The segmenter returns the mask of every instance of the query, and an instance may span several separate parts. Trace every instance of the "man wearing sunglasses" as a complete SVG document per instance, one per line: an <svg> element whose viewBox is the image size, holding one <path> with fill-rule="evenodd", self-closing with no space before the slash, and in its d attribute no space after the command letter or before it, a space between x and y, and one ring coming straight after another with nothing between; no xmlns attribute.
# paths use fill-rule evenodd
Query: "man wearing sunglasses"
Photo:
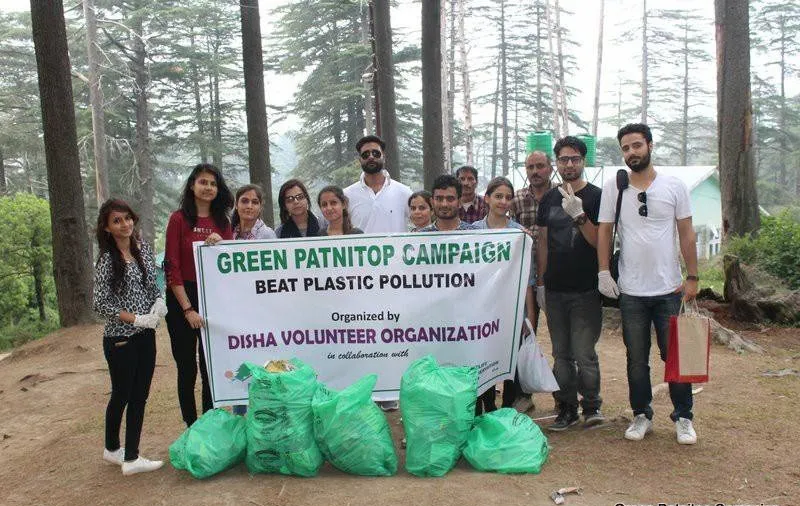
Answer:
<svg viewBox="0 0 800 506"><path fill-rule="evenodd" d="M344 192L349 200L349 210L353 226L361 229L366 233L399 233L407 231L409 217L408 200L412 192L409 187L397 181L392 180L387 170L385 170L384 141L379 137L371 135L361 138L356 144L356 149L362 170L360 180L345 188Z"/></svg>
<svg viewBox="0 0 800 506"><path fill-rule="evenodd" d="M596 275L597 263L597 222L602 190L584 179L583 174L587 146L577 137L567 136L557 141L554 148L557 168L564 184L547 192L540 202L536 218L538 230L537 243L537 304L545 310L552 346L554 361L553 373L561 389L554 394L560 408L555 422L548 427L552 431L563 431L579 422L578 410L579 396L586 427L602 424L606 420L601 412L600 373L596 344L601 334L602 310Z"/></svg>
<svg viewBox="0 0 800 506"><path fill-rule="evenodd" d="M617 232L620 242L619 279L616 283L609 273L609 256L618 192L615 179L608 180L603 190L599 221L598 241L599 289L606 297L619 298L624 342L626 346L629 398L635 419L624 434L626 439L639 441L652 431L652 395L649 361L651 342L651 325L655 327L657 343L662 361L666 358L670 316L679 313L682 298L689 301L697 295L697 253L688 188L680 179L656 172L652 164L652 134L648 126L643 124L628 124L619 130L617 137L627 166L631 169L628 188L623 191ZM674 409L670 416L676 427L678 444L696 444L697 436L692 423L692 388L690 383L669 383L670 396ZM683 282L678 256L678 242L688 274Z"/></svg>

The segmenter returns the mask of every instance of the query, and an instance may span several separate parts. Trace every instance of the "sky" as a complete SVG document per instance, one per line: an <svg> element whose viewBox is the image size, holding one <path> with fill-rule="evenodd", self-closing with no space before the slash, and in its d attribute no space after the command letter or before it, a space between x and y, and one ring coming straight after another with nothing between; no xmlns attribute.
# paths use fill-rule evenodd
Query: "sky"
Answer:
<svg viewBox="0 0 800 506"><path fill-rule="evenodd" d="M601 81L601 104L615 102L617 79L640 80L641 69L639 61L640 41L622 43L616 40L626 30L638 30L642 0L606 0L603 66L603 77ZM561 7L569 13L561 16L561 24L569 27L571 37L579 45L570 50L576 61L577 69L575 73L580 82L568 83L579 89L578 95L568 105L587 121L591 120L594 95L595 65L600 0L560 0ZM648 0L648 9L652 11L667 8L692 8L709 21L702 28L706 39L706 49L712 56L715 52L714 28L713 24L714 4L713 0ZM419 0L398 0L391 14L393 27L410 42L419 41L421 10ZM289 103L304 75L289 76L266 73L267 104L280 107ZM484 48L494 43L495 31L486 28L484 19L467 19L466 31L469 35L470 60L477 62L492 56ZM262 24L262 34L270 33L276 20L271 16L271 9L283 3L283 0L260 0ZM711 92L716 88L716 68L712 61L692 75ZM492 76L473 75L473 97L491 92L495 83ZM0 0L0 10L29 10L30 3L26 0ZM474 105L475 123L491 121L493 110L489 105L483 107ZM299 127L296 118L290 118L275 125L276 133ZM420 103L421 82L409 81L408 95ZM712 94L701 107L706 115L714 117L716 104ZM601 124L598 133L602 136L614 136L618 125ZM790 93L800 93L800 80L796 79L789 86ZM754 53L750 56L755 64L764 57ZM610 104L604 115L611 115ZM461 107L457 101L456 108L458 115ZM569 133L578 133L573 126ZM794 55L795 59L800 60L800 55ZM362 0L365 9L367 0ZM78 4L79 0L68 2Z"/></svg>

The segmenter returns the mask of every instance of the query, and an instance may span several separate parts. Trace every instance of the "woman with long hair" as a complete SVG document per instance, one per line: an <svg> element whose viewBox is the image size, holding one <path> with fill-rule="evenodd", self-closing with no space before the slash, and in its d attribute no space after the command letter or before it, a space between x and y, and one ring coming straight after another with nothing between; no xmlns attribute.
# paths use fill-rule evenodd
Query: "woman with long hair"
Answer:
<svg viewBox="0 0 800 506"><path fill-rule="evenodd" d="M111 395L106 408L104 460L122 467L122 474L127 475L156 470L163 465L163 461L152 461L139 455L139 445L146 403L155 367L156 354L155 329L166 312L166 307L157 287L154 258L151 247L139 239L137 225L139 218L126 202L116 199L109 199L101 205L97 221L96 236L99 251L94 280L94 310L105 318L103 349L111 381ZM120 445L120 434L123 412L126 412L125 448Z"/></svg>
<svg viewBox="0 0 800 506"><path fill-rule="evenodd" d="M239 240L270 239L276 238L275 232L262 221L261 216L263 208L263 191L260 186L253 184L246 184L239 188L235 195L235 205L231 221L233 232L233 238Z"/></svg>
<svg viewBox="0 0 800 506"><path fill-rule="evenodd" d="M308 192L304 184L299 179L290 179L280 187L278 196L281 224L276 228L275 232L278 238L309 237L318 236L320 228L319 220L310 210L311 203Z"/></svg>
<svg viewBox="0 0 800 506"><path fill-rule="evenodd" d="M361 229L352 226L348 205L349 201L340 187L333 185L323 187L318 196L318 205L327 223L320 231L319 235L324 236L358 234L364 234Z"/></svg>
<svg viewBox="0 0 800 506"><path fill-rule="evenodd" d="M187 426L191 426L198 417L194 394L199 358L202 387L202 411L207 411L213 408L204 352L200 340L200 330L204 321L198 310L197 284L192 243L198 241L232 239L231 225L228 214L233 205L233 197L221 173L215 166L208 164L199 164L192 170L185 184L179 209L171 214L166 233L165 271L168 287L166 300L169 311L166 317L173 355L177 368L177 388L182 417Z"/></svg>
<svg viewBox="0 0 800 506"><path fill-rule="evenodd" d="M487 186L484 199L489 209L486 217L472 224L479 229L495 229L512 228L527 232L523 226L513 220L508 216L514 197L514 189L511 181L501 176L491 180ZM533 407L531 397L523 392L519 383L518 376L513 380L505 380L503 388L502 407L515 407L524 412ZM494 389L491 389L491 394L487 391L485 402L491 397L491 402L494 406Z"/></svg>

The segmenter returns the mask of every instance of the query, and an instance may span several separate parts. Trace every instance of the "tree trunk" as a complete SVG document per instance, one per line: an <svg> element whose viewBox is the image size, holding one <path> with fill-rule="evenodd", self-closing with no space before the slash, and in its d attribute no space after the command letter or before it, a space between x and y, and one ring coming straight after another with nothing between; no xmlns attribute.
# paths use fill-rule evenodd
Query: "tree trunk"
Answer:
<svg viewBox="0 0 800 506"><path fill-rule="evenodd" d="M647 124L648 112L648 67L649 63L648 58L647 33L647 23L648 19L647 4L647 0L643 0L642 43L642 66L641 99L641 123Z"/></svg>
<svg viewBox="0 0 800 506"><path fill-rule="evenodd" d="M387 169L394 180L400 180L400 161L397 132L396 105L394 78L392 33L389 0L374 0L374 29L377 90L381 137L386 143L386 161Z"/></svg>
<svg viewBox="0 0 800 506"><path fill-rule="evenodd" d="M0 196L6 195L7 191L7 187L5 171L4 160L4 154L2 146L0 146Z"/></svg>
<svg viewBox="0 0 800 506"><path fill-rule="evenodd" d="M442 96L441 79L442 70L441 65L441 18L440 14L441 0L427 0L422 3L422 65L421 74L423 86L422 99L423 131L423 160L425 188L430 188L437 177L445 173L444 160L442 152L443 128L441 100Z"/></svg>
<svg viewBox="0 0 800 506"><path fill-rule="evenodd" d="M498 131L498 116L500 105L500 78L501 72L500 65L497 66L496 87L494 95L494 114L492 126L492 142L491 165L491 177L494 178L497 174L498 140L497 129Z"/></svg>
<svg viewBox="0 0 800 506"><path fill-rule="evenodd" d="M134 191L138 197L141 228L144 239L151 243L155 240L154 219L154 193L153 158L150 146L149 129L149 102L150 73L147 63L148 55L144 40L144 28L142 16L143 9L137 9L131 28L134 33L131 66L131 70L134 75L134 92L136 112L136 130L134 151L138 168L138 185Z"/></svg>
<svg viewBox="0 0 800 506"><path fill-rule="evenodd" d="M752 149L752 110L750 88L750 52L748 0L715 0L717 57L718 66L717 77L718 127L720 185L722 202L723 240L735 235L743 235L755 233L760 225Z"/></svg>
<svg viewBox="0 0 800 506"><path fill-rule="evenodd" d="M449 39L450 43L447 53L448 84L447 99L447 125L445 135L447 143L447 158L446 167L453 167L455 115L455 100L456 88L455 84L456 68L456 58L455 54L457 33L456 14L456 0L449 0L449 19L450 23L449 27L450 35Z"/></svg>
<svg viewBox="0 0 800 506"><path fill-rule="evenodd" d="M786 110L786 99L785 82L787 70L786 59L786 39L789 35L786 34L785 16L781 16L779 20L780 30L780 60L779 64L780 72L780 107L778 129L780 133L778 137L779 141L779 157L778 164L779 180L778 182L781 188L785 188L787 184L787 155L788 149L786 141L787 139Z"/></svg>
<svg viewBox="0 0 800 506"><path fill-rule="evenodd" d="M214 119L212 126L213 130L214 144L215 148L213 154L213 163L218 169L222 170L223 158L223 145L221 131L221 118L220 93L219 80L220 82L219 72L215 64L215 69L212 75L212 91L213 97L212 108ZM218 61L218 50L215 49L215 54L214 59Z"/></svg>
<svg viewBox="0 0 800 506"><path fill-rule="evenodd" d="M104 98L98 70L97 31L94 0L83 0L83 8L86 21L89 93L92 115L93 143L93 151L95 166L96 196L98 207L107 200L110 194L105 139L104 106Z"/></svg>
<svg viewBox="0 0 800 506"><path fill-rule="evenodd" d="M268 212L261 214L269 226L274 226L272 196L268 130L264 84L264 74L260 22L259 4L257 0L241 0L240 7L243 55L243 65L247 126L250 182L259 185L264 191L264 201L261 209Z"/></svg>
<svg viewBox="0 0 800 506"><path fill-rule="evenodd" d="M44 279L45 275L44 268L42 264L42 259L37 255L32 255L31 275L32 275L34 282L34 291L36 303L39 313L39 317L40 321L46 321L45 303L44 296ZM31 240L32 251L36 251L39 246L41 246L38 235L34 235Z"/></svg>
<svg viewBox="0 0 800 506"><path fill-rule="evenodd" d="M474 166L474 151L473 142L474 132L472 120L471 99L471 89L465 39L465 29L464 25L465 13L465 9L464 4L466 0L457 0L458 4L458 36L459 56L461 69L463 103L464 111L465 147L467 165Z"/></svg>
<svg viewBox="0 0 800 506"><path fill-rule="evenodd" d="M195 103L195 119L198 136L198 141L201 163L208 163L208 144L205 132L205 122L203 118L203 110L201 98L200 81L199 74L195 60L195 40L194 27L190 27L190 44L192 56L190 65L192 80L192 86Z"/></svg>
<svg viewBox="0 0 800 506"><path fill-rule="evenodd" d="M92 272L86 225L71 80L71 73L62 0L31 0L32 32L37 65L48 183L52 233L54 276L61 326L69 326L92 321Z"/></svg>
<svg viewBox="0 0 800 506"><path fill-rule="evenodd" d="M376 63L374 40L373 17L374 7L371 1L366 12L362 12L360 20L361 22L361 43L371 51L372 57L371 72L362 74L360 78L364 88L364 102L363 106L365 119L365 125L364 134L369 135L376 134L374 118L374 105L373 100L377 93L373 93L372 87L373 87L376 79L376 75L375 71Z"/></svg>
<svg viewBox="0 0 800 506"><path fill-rule="evenodd" d="M545 7L546 21L548 29L548 38L552 96L553 129L555 137L559 139L562 135L560 120L560 112L558 91L559 87L556 72L556 64L553 46L553 24L550 9L551 11L549 0L547 0Z"/></svg>
<svg viewBox="0 0 800 506"><path fill-rule="evenodd" d="M596 65L596 70L595 89L591 133L596 139L599 119L600 96L603 52L604 13L604 8L605 0L600 0L600 4L598 42Z"/></svg>
<svg viewBox="0 0 800 506"><path fill-rule="evenodd" d="M688 162L688 151L689 107L689 40L689 19L684 19L684 45L683 50L684 62L683 91L683 106L681 127L680 136L680 166L687 166Z"/></svg>
<svg viewBox="0 0 800 506"><path fill-rule="evenodd" d="M450 125L448 122L450 115L448 108L450 104L448 93L449 87L448 82L449 76L447 52L447 40L446 33L447 27L446 0L440 0L440 47L441 53L440 58L442 62L441 75L441 88L442 94L441 98L442 114L442 150L443 154L445 171L452 171L451 153L452 145Z"/></svg>
<svg viewBox="0 0 800 506"><path fill-rule="evenodd" d="M569 120L565 79L565 72L563 60L562 42L560 20L560 7L559 0L555 0L554 6L555 14L555 30L557 45L558 75L560 101L560 111L564 135L569 135Z"/></svg>
<svg viewBox="0 0 800 506"><path fill-rule="evenodd" d="M509 136L508 113L507 64L507 51L505 25L505 10L506 4L505 0L500 0L500 46L501 92L502 114L502 172L503 176L507 176L509 171Z"/></svg>
<svg viewBox="0 0 800 506"><path fill-rule="evenodd" d="M537 115L536 129L540 131L544 129L544 105L542 87L542 72L540 71L543 67L542 62L541 33L541 21L542 15L541 8L541 4L537 2L536 7L536 67L534 71L536 75L536 100L535 104Z"/></svg>

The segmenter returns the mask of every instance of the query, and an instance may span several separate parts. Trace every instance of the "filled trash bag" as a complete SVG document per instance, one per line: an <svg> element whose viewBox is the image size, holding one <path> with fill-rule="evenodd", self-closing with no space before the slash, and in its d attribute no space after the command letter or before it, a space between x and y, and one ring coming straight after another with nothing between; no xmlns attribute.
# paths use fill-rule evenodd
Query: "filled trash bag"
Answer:
<svg viewBox="0 0 800 506"><path fill-rule="evenodd" d="M319 384L312 401L312 409L314 416L314 431L317 443L325 459L342 471L352 474L368 476L391 476L397 472L397 457L393 444L389 425L382 411L372 400L372 391L377 381L377 375L373 374L364 377L340 392L333 391Z"/></svg>
<svg viewBox="0 0 800 506"><path fill-rule="evenodd" d="M247 451L245 462L250 473L276 473L303 476L315 476L323 463L323 458L314 438L311 401L317 386L316 372L309 366L296 359L284 363L289 367L272 368L270 364L266 368L250 363L243 364L237 377L243 379L248 375L252 378L249 387L249 407L246 416Z"/></svg>
<svg viewBox="0 0 800 506"><path fill-rule="evenodd" d="M187 428L175 442L169 447L170 461L175 469L186 470L194 477L200 479L207 478L234 466L245 459L247 441L245 429L245 422L243 418L232 414L222 409L213 409L202 415L191 427Z"/></svg>
<svg viewBox="0 0 800 506"><path fill-rule="evenodd" d="M406 456L406 468L409 473L419 476L443 476L456 465L473 424L477 393L478 367L440 367L432 355L428 355L412 363L401 378L400 407L407 441Z"/></svg>
<svg viewBox="0 0 800 506"><path fill-rule="evenodd" d="M503 408L475 418L474 426L469 435L463 454L466 460L476 469L482 471L491 471L505 474L518 473L539 473L549 454L549 449L546 438L538 426L527 415L510 408Z"/></svg>

